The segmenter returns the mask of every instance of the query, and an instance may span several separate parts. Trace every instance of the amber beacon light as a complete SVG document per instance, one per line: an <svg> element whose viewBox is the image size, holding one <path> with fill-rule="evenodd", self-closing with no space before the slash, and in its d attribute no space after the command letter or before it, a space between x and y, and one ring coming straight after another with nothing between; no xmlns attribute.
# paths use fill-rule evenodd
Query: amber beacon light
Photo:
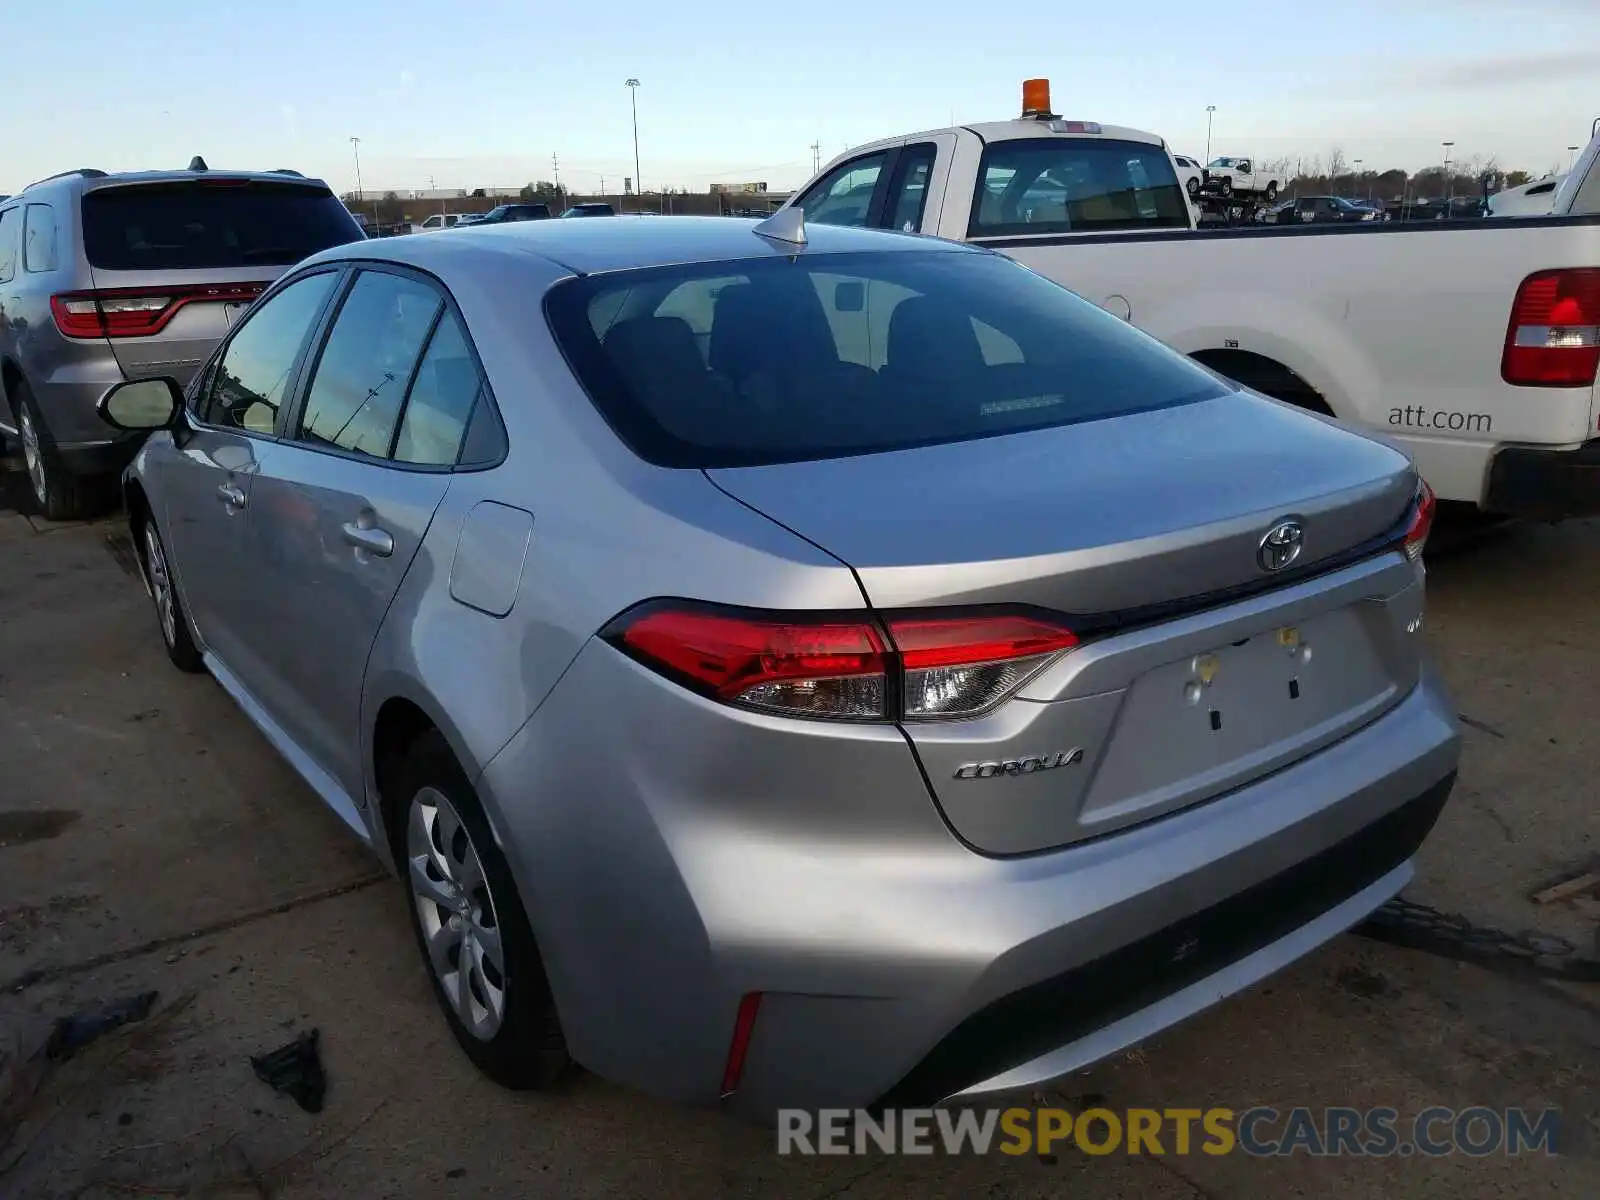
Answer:
<svg viewBox="0 0 1600 1200"><path fill-rule="evenodd" d="M1047 119L1053 116L1050 100L1050 83L1048 79L1039 78L1024 80L1022 89L1023 107L1022 117L1027 118Z"/></svg>

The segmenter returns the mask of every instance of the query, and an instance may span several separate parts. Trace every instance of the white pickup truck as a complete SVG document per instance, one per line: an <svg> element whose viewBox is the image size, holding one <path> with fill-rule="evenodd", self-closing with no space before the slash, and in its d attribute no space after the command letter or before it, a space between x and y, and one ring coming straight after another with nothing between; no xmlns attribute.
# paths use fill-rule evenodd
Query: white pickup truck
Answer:
<svg viewBox="0 0 1600 1200"><path fill-rule="evenodd" d="M1274 201L1285 185L1285 178L1280 174L1257 167L1253 159L1226 156L1216 158L1205 167L1207 182L1214 182L1218 191L1225 196L1236 194L1261 194L1269 202Z"/></svg>
<svg viewBox="0 0 1600 1200"><path fill-rule="evenodd" d="M1552 519L1600 513L1600 405L1594 388L1600 349L1600 136L1594 140L1561 187L1551 216L1513 220L1272 225L1196 231L1164 140L1135 130L1051 117L1045 116L932 130L874 142L840 155L788 202L812 222L874 226L987 245L1052 278L1220 373L1263 393L1380 433L1410 453L1439 496L1495 512Z"/></svg>

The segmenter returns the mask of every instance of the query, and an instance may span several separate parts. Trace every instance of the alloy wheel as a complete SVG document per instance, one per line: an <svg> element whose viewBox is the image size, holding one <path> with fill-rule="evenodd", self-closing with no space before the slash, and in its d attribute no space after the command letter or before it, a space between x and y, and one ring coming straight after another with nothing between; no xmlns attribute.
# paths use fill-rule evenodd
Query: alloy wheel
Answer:
<svg viewBox="0 0 1600 1200"><path fill-rule="evenodd" d="M170 574L160 539L153 522L146 522L144 533L146 556L146 567L152 598L156 607L164 639L169 647L175 646L177 641L176 612Z"/></svg>
<svg viewBox="0 0 1600 1200"><path fill-rule="evenodd" d="M464 1028L481 1041L493 1040L504 1021L507 983L501 932L491 891L470 833L446 795L433 787L423 787L411 801L407 833L407 875L431 967L446 998Z"/></svg>
<svg viewBox="0 0 1600 1200"><path fill-rule="evenodd" d="M48 490L42 451L39 436L28 408L24 404L19 415L19 427L27 472L37 501L42 508L48 504Z"/></svg>

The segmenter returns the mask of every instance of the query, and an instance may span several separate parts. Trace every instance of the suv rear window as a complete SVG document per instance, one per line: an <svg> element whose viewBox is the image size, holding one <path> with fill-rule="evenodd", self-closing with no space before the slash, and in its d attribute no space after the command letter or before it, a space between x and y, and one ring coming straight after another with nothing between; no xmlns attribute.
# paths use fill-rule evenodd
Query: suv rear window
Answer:
<svg viewBox="0 0 1600 1200"><path fill-rule="evenodd" d="M1059 137L997 142L985 148L967 236L972 237L1008 236L1188 227L1190 218L1185 197L1166 152L1160 146L1138 142Z"/></svg>
<svg viewBox="0 0 1600 1200"><path fill-rule="evenodd" d="M558 284L545 300L550 325L579 380L618 435L642 458L665 467L706 468L782 463L901 449L1098 420L1217 397L1227 390L1215 377L1131 326L1007 258L965 251L902 251L737 260L592 275Z"/></svg>
<svg viewBox="0 0 1600 1200"><path fill-rule="evenodd" d="M92 268L123 271L199 269L289 265L327 247L362 239L361 231L342 203L325 187L302 184L213 180L104 187L86 193L82 202L85 250Z"/></svg>

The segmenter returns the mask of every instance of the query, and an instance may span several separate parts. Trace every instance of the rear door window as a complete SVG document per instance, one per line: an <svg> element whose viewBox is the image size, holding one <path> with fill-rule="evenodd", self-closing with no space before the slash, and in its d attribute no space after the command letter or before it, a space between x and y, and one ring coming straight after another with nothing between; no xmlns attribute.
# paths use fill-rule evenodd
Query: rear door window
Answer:
<svg viewBox="0 0 1600 1200"><path fill-rule="evenodd" d="M441 318L416 371L395 442L394 460L419 465L443 466L456 464L472 413L482 391L482 382L462 327L453 314L446 311Z"/></svg>
<svg viewBox="0 0 1600 1200"><path fill-rule="evenodd" d="M82 200L84 249L91 267L111 271L186 270L290 265L318 251L362 238L359 227L341 202L326 187L297 183L219 179L101 187L88 192Z"/></svg>
<svg viewBox="0 0 1600 1200"><path fill-rule="evenodd" d="M1189 227L1189 218L1183 192L1166 152L1158 145L1128 141L1062 137L994 142L984 150L968 233L971 238Z"/></svg>
<svg viewBox="0 0 1600 1200"><path fill-rule="evenodd" d="M424 347L444 304L439 292L413 278L376 271L362 271L345 297L320 355L307 394L296 440L378 458L388 458L405 396Z"/></svg>
<svg viewBox="0 0 1600 1200"><path fill-rule="evenodd" d="M21 209L13 208L0 212L0 282L8 282L15 276L17 251L21 221Z"/></svg>
<svg viewBox="0 0 1600 1200"><path fill-rule="evenodd" d="M963 251L914 249L897 252L804 255L596 274L558 284L545 301L550 324L580 382L613 429L640 457L662 466L704 468L779 463L909 448L1121 416L1221 396L1227 385L1128 324L1005 257Z"/></svg>
<svg viewBox="0 0 1600 1200"><path fill-rule="evenodd" d="M903 232L919 232L928 197L928 187L936 156L936 145L929 143L921 143L904 148L897 160L884 227Z"/></svg>

